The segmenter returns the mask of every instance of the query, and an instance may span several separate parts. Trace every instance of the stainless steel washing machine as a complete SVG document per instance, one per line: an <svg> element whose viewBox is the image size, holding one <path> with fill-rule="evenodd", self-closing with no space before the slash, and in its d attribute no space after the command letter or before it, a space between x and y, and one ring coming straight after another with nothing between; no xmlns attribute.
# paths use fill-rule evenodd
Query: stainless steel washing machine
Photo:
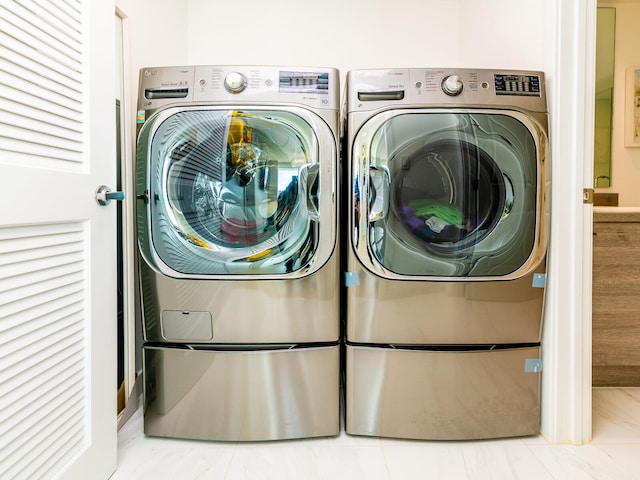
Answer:
<svg viewBox="0 0 640 480"><path fill-rule="evenodd" d="M204 66L144 68L140 73L136 183L140 289L143 315L144 424L145 434L200 439L244 441L267 440L334 435L339 432L339 262L337 245L339 73L331 68Z"/></svg>
<svg viewBox="0 0 640 480"><path fill-rule="evenodd" d="M350 71L346 79L346 145L349 171L346 186L347 215L345 284L346 304L346 431L353 434L424 439L470 439L528 435L539 432L540 349L549 217L550 182L548 120L543 72L475 69L388 69Z"/></svg>

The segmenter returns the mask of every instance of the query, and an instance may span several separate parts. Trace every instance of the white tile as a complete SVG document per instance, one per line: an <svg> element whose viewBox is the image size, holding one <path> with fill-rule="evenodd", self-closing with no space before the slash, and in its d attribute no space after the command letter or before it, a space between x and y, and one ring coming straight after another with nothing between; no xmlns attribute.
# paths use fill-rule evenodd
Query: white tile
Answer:
<svg viewBox="0 0 640 480"><path fill-rule="evenodd" d="M592 400L593 408L593 444L607 444L611 443L618 444L640 444L640 388L594 388Z"/></svg>
<svg viewBox="0 0 640 480"><path fill-rule="evenodd" d="M274 442L210 442L146 437L143 433L141 409L137 411L118 433L118 469L112 480L176 480L277 480L404 480L416 478L432 478L452 480L517 479L544 480L554 478L577 480L640 480L640 389L594 389L593 401L594 417L594 441L588 446L565 446L549 445L539 436L476 441L445 442L406 440L346 435L344 431L333 437Z"/></svg>
<svg viewBox="0 0 640 480"><path fill-rule="evenodd" d="M598 449L608 456L611 460L623 474L623 479L640 479L640 445L598 445Z"/></svg>
<svg viewBox="0 0 640 480"><path fill-rule="evenodd" d="M449 445L440 443L422 442L414 442L414 444L399 444L395 445L385 444L383 448L390 480L400 480L424 478L455 480L468 480L464 459L464 449L453 444Z"/></svg>
<svg viewBox="0 0 640 480"><path fill-rule="evenodd" d="M529 446L523 445L479 445L475 447L467 445L462 451L466 470L470 479L478 480L493 479L497 480L508 479L531 480L543 480L556 478L545 466L543 462L533 455Z"/></svg>
<svg viewBox="0 0 640 480"><path fill-rule="evenodd" d="M202 442L143 438L139 441L129 444L123 449L119 449L118 466L116 473L112 476L112 480L135 480L216 479L224 479L235 450L235 446L222 446L215 444L206 444Z"/></svg>
<svg viewBox="0 0 640 480"><path fill-rule="evenodd" d="M539 447L535 446L529 447L534 455L544 464L546 469L553 474L553 478L558 478L576 480L631 480L637 478L635 472L631 471L625 466L619 465L617 461L601 448L594 445L585 445L583 446L561 446Z"/></svg>
<svg viewBox="0 0 640 480"><path fill-rule="evenodd" d="M310 445L306 446L281 448L277 447L262 447L257 445L252 448L238 448L229 467L225 480L297 480L301 479L312 480L334 479L339 480L389 480L381 447L363 447L353 446L348 448L340 447L314 446Z"/></svg>

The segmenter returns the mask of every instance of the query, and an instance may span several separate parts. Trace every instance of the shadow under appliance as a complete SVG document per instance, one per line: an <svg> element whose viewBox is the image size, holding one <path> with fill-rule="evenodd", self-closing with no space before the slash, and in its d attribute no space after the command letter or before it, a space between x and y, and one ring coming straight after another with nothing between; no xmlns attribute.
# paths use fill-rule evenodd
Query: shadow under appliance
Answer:
<svg viewBox="0 0 640 480"><path fill-rule="evenodd" d="M348 159L346 257L346 431L351 434L422 439L471 439L538 434L540 415L540 344L549 217L549 170L548 121L543 72L440 69L353 70L347 74L346 118Z"/></svg>
<svg viewBox="0 0 640 480"><path fill-rule="evenodd" d="M140 286L143 312L144 428L148 435L232 441L267 440L334 435L339 432L339 265L337 251L337 145L339 78L336 69L257 67L191 66L141 69L140 76L137 159L137 222Z"/></svg>

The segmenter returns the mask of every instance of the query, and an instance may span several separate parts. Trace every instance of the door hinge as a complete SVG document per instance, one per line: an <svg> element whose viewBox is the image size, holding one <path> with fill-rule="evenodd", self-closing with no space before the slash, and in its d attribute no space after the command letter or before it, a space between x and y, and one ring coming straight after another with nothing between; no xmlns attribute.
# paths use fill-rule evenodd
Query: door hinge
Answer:
<svg viewBox="0 0 640 480"><path fill-rule="evenodd" d="M594 196L594 189L592 188L584 188L583 191L583 204L593 204L594 202L593 198Z"/></svg>

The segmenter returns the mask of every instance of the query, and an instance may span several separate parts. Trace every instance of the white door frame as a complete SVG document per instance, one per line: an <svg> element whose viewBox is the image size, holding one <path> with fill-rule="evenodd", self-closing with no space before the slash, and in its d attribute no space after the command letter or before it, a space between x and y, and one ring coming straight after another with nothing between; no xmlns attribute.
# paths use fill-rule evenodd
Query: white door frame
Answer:
<svg viewBox="0 0 640 480"><path fill-rule="evenodd" d="M123 266L124 314L124 360L125 410L119 414L118 427L121 428L138 406L138 396L136 358L136 318L135 295L137 284L135 277L136 266L134 258L136 254L137 248L135 237L135 205L133 200L123 205L122 229L123 235ZM116 79L121 85L121 104L122 120L121 135L121 164L122 186L127 198L135 199L134 170L134 144L135 140L132 136L132 125L130 108L132 104L130 65L130 37L128 16L116 3L116 16L120 19L122 27L122 51L119 59L122 63L121 78Z"/></svg>
<svg viewBox="0 0 640 480"><path fill-rule="evenodd" d="M553 0L546 39L551 43L547 49L551 62L547 68L549 75L547 86L550 100L550 132L552 155L552 216L545 321L543 336L542 418L541 433L549 442L580 444L589 442L591 438L591 281L592 259L592 206L583 204L583 188L593 186L593 122L596 0Z"/></svg>

